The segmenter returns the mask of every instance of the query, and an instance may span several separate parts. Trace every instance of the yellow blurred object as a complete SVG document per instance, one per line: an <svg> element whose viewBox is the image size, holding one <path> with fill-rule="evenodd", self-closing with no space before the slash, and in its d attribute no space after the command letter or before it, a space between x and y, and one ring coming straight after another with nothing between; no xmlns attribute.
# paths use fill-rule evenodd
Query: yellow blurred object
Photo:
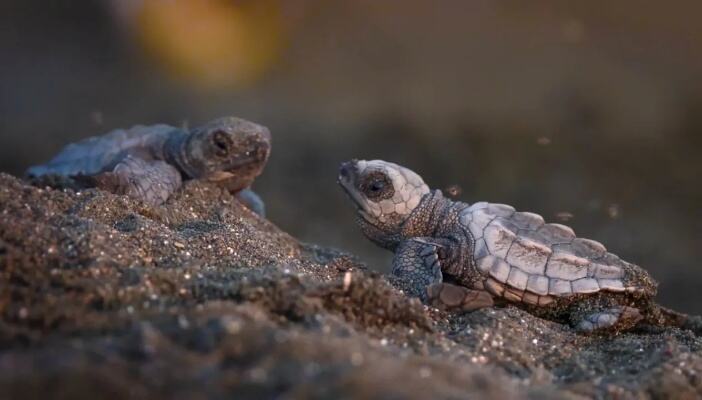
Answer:
<svg viewBox="0 0 702 400"><path fill-rule="evenodd" d="M275 0L143 0L136 11L134 28L139 40L149 55L154 57L176 76L208 88L222 87L229 88L245 86L260 78L277 57L283 44L279 3Z"/></svg>

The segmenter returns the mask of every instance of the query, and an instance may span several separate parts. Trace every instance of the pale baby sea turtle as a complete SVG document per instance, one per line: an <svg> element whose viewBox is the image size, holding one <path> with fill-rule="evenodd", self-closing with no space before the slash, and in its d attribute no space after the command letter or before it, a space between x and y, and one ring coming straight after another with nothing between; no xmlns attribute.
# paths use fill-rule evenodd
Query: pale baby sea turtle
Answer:
<svg viewBox="0 0 702 400"><path fill-rule="evenodd" d="M432 191L416 173L399 165L379 160L369 161L352 160L341 165L339 179L340 184L358 208L358 221L364 234L375 243L395 252L391 279L407 293L440 308L468 311L497 304L514 304L526 309L536 315L568 323L581 332L628 329L642 323L653 325L681 325L686 320L684 316L656 305L652 300L656 293L656 282L641 268L617 257L596 241L577 237L571 228L563 225L546 223L541 216L527 212L517 212L512 206L483 202L471 204L446 199L439 190Z"/></svg>
<svg viewBox="0 0 702 400"><path fill-rule="evenodd" d="M48 163L30 167L25 175L34 180L55 176L79 180L116 193L128 195L153 205L164 203L172 193L180 187L183 179L202 179L214 182L233 193L254 212L264 215L264 203L249 187L262 171L270 154L272 136L266 127L236 117L224 117L212 121L200 127L190 130L162 124L146 126L138 125L128 129L117 129L101 136L92 137L68 145Z"/></svg>

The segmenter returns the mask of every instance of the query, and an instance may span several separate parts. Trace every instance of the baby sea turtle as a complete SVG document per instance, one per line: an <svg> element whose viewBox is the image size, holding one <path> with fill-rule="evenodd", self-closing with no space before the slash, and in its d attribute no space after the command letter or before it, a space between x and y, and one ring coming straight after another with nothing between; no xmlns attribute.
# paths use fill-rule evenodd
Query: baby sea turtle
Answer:
<svg viewBox="0 0 702 400"><path fill-rule="evenodd" d="M652 300L658 284L642 268L622 260L596 241L577 237L571 228L558 224L547 224L541 216L527 212L517 212L512 206L483 202L469 204L446 199L439 190L432 191L416 173L399 165L379 160L369 161L352 160L341 165L339 183L358 208L358 222L363 232L372 242L395 252L391 279L405 292L441 309L468 311L497 304L515 304L536 315L570 324L577 330L583 332L630 329L640 323L658 326L684 324L686 317L656 305Z"/></svg>
<svg viewBox="0 0 702 400"><path fill-rule="evenodd" d="M270 154L271 144L271 135L266 127L236 117L223 117L191 130L162 124L147 126L138 125L128 129L118 129L101 136L92 137L68 145L48 163L31 167L26 174L32 180L54 176L72 178L120 194L126 194L150 204L157 205L165 202L172 193L180 187L183 179L203 179L214 182L233 193L252 210L261 215L265 214L263 202L249 187L262 171Z"/></svg>

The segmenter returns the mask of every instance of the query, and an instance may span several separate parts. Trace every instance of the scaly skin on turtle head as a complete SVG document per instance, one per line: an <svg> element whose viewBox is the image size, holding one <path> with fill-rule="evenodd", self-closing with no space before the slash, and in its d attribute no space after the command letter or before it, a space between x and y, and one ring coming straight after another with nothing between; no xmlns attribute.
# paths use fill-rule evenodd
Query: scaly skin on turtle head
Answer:
<svg viewBox="0 0 702 400"><path fill-rule="evenodd" d="M265 127L243 119L232 117L224 117L212 121L193 130L183 143L179 152L186 170L193 178L204 179L215 182L230 191L235 192L250 186L256 177L260 175L268 159L271 148L271 136L269 130Z"/></svg>
<svg viewBox="0 0 702 400"><path fill-rule="evenodd" d="M401 227L420 203L422 199L430 190L419 175L408 169L392 163L380 160L367 161L363 160L352 160L341 164L338 181L358 209L358 221L364 234L378 245L387 248L393 248L397 243L397 238L400 234Z"/></svg>

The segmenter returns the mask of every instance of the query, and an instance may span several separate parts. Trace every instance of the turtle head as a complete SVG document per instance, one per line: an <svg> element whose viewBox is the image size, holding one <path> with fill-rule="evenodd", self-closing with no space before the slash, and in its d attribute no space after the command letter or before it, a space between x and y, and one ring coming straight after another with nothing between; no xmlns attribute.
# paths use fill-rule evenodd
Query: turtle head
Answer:
<svg viewBox="0 0 702 400"><path fill-rule="evenodd" d="M253 181L262 171L270 154L271 146L271 136L269 130L265 127L243 119L232 117L224 117L210 122L205 125L193 130L185 145L184 154L195 178L201 178L216 182L231 191L237 191L250 186Z"/></svg>
<svg viewBox="0 0 702 400"><path fill-rule="evenodd" d="M380 160L367 161L363 160L352 160L341 164L338 181L358 210L359 222L364 233L370 239L384 247L392 247L403 223L407 220L423 198L430 190L419 175L412 171L396 164Z"/></svg>

